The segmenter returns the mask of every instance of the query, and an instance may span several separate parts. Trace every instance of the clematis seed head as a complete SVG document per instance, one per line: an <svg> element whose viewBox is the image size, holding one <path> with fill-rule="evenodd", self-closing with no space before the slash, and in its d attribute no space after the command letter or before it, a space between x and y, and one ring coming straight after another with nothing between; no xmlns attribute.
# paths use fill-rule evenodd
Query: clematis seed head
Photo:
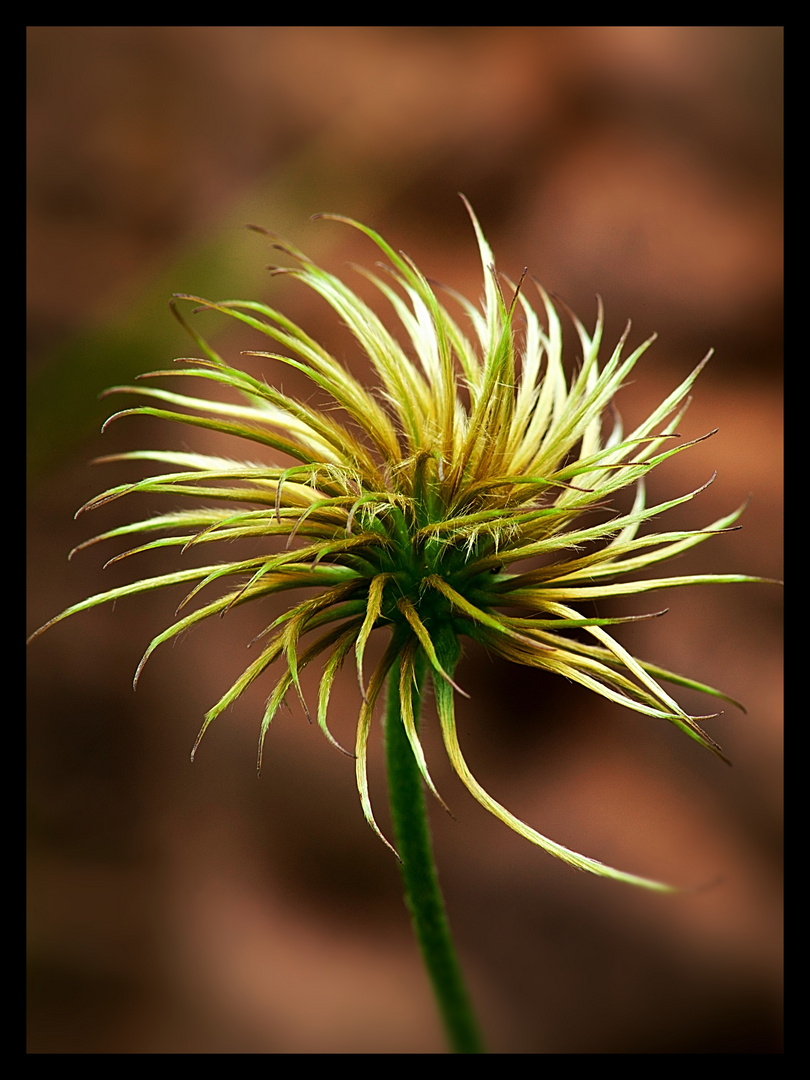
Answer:
<svg viewBox="0 0 810 1080"><path fill-rule="evenodd" d="M331 690L343 662L353 657L361 698L353 753L363 815L378 834L367 781L367 746L376 702L391 672L398 672L403 726L424 782L438 798L419 737L410 694L420 668L428 666L445 750L461 782L484 807L527 840L580 869L651 888L667 888L587 858L541 835L490 796L471 773L460 748L454 710L461 643L465 638L506 660L557 674L636 712L671 724L721 758L721 749L661 684L692 688L729 702L725 693L633 657L614 636L613 626L662 611L621 618L594 616L591 602L684 586L761 581L739 574L639 577L645 571L734 526L743 506L700 530L655 530L659 515L694 498L703 488L648 506L644 479L653 468L691 446L676 434L693 385L710 354L637 426L626 433L612 400L654 338L626 354L629 326L605 362L599 361L603 328L602 301L592 333L570 312L580 349L572 375L566 372L558 307L526 270L516 285L497 273L492 252L468 204L481 262L483 294L480 304L436 285L370 227L337 215L315 215L360 230L386 261L382 270L360 270L399 325L396 335L353 289L287 243L277 245L294 265L276 269L322 296L352 333L372 368L377 384L370 390L292 319L264 303L176 295L171 308L197 344L200 355L107 392L139 399L106 422L143 415L232 436L240 449L234 458L188 451L136 450L102 459L155 462L163 472L105 490L80 509L85 512L137 492L161 493L190 505L115 528L78 546L136 537L135 544L109 562L158 548L177 548L182 568L100 593L70 607L37 631L103 603L175 585L186 589L172 624L152 638L134 678L158 646L208 618L284 593L305 592L254 640L254 660L206 715L191 757L211 723L257 679L276 671L260 727L259 756L273 717L290 693L298 697L309 717L299 676L313 662L322 666L315 719L327 738L342 750L326 724ZM320 409L227 362L192 327L182 309L189 303L195 311L216 310L254 330L270 346L247 354L294 369L332 404ZM238 404L164 388L161 381L202 382L236 393ZM228 541L282 539L254 557L229 559ZM381 657L369 673L364 662L368 641L378 632L387 640ZM185 565L211 545L221 554L203 565ZM634 492L631 508L619 509L615 497L626 488Z"/></svg>

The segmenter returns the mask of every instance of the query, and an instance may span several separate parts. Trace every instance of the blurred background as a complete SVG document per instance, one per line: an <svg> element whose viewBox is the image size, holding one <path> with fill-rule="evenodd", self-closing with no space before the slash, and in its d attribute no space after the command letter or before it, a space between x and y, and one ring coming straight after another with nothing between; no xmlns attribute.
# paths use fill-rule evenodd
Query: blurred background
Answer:
<svg viewBox="0 0 810 1080"><path fill-rule="evenodd" d="M118 549L92 548L65 562L74 545L149 508L124 501L74 521L74 510L101 489L138 475L131 465L88 465L94 457L140 446L206 448L206 438L137 417L98 432L112 406L98 392L197 351L167 311L172 292L264 299L283 309L360 373L362 362L321 301L265 269L279 254L245 224L266 225L339 274L377 257L369 242L340 224L308 221L318 211L336 211L373 225L432 277L477 298L482 286L472 230L457 192L471 199L503 272L516 279L525 265L592 327L598 293L605 299L607 348L633 318L631 345L660 334L617 402L627 425L644 417L715 347L680 430L684 438L719 432L655 471L649 489L655 501L695 489L717 471L713 486L665 519L669 527L701 527L751 498L739 531L715 538L684 556L670 572L738 572L781 578L782 29L778 27L34 27L28 29L29 630L83 597L175 565L170 556L100 569ZM351 762L331 748L294 702L273 721L260 780L254 775L258 719L272 683L256 686L209 731L192 768L188 756L203 715L250 660L244 646L274 614L243 608L154 655L134 695L130 680L146 644L170 619L179 597L151 595L71 619L29 648L29 1052L40 1053L443 1052L443 1042L402 901L397 866L362 820ZM643 658L716 685L747 705L706 722L735 765L731 769L670 727L622 710L557 678L503 664L470 647L456 677L472 697L459 706L461 744L483 785L520 817L556 840L626 870L701 889L666 899L576 873L520 840L473 802L445 764L429 701L422 721L431 772L456 819L431 806L437 859L452 924L492 1051L504 1053L779 1053L781 1046L781 590L773 585L674 590L620 612L670 608L667 617L624 627L619 639ZM334 732L349 738L360 701L348 667L332 698ZM229 360L258 342L209 316L206 329ZM383 829L388 825L379 731L371 755L372 793ZM713 712L713 699L679 694L688 711ZM254 369L296 391L289 370Z"/></svg>

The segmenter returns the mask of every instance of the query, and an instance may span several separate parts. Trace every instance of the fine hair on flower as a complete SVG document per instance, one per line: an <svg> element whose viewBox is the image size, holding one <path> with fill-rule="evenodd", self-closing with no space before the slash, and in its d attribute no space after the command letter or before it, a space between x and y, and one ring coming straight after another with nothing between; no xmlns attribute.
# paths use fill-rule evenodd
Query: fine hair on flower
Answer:
<svg viewBox="0 0 810 1080"><path fill-rule="evenodd" d="M376 822L368 789L367 752L378 700L388 680L397 680L404 733L425 785L439 799L420 738L413 693L427 671L442 739L454 771L473 797L517 834L579 869L655 889L667 886L611 867L554 842L515 816L480 785L461 751L455 715L455 696L464 693L459 664L463 643L511 662L558 674L616 704L673 726L720 757L717 744L664 686L692 689L735 704L725 693L632 655L619 641L621 623L663 614L659 608L621 617L594 613L594 602L678 587L761 581L741 574L638 575L735 526L743 506L698 530L660 528L660 515L695 498L706 485L649 506L644 481L650 470L691 446L677 431L705 357L650 415L626 432L613 399L653 340L629 350L627 330L602 360L602 301L592 332L570 311L578 349L564 364L560 304L526 271L516 283L501 275L476 217L465 200L479 249L482 297L474 301L435 283L370 227L336 214L316 218L360 230L380 264L355 270L370 284L387 320L348 284L289 244L272 237L288 265L275 269L321 296L349 330L372 368L374 385L367 387L291 318L264 302L176 295L171 308L196 343L200 355L108 391L140 400L109 419L146 416L233 436L234 457L175 450L134 450L101 460L152 463L160 472L110 488L81 507L84 512L135 493L163 494L189 505L117 527L79 545L77 551L104 540L132 544L111 562L160 548L173 549L178 565L159 576L139 579L74 604L39 630L106 602L173 586L185 591L173 622L151 639L135 677L157 647L212 616L281 594L290 604L253 640L253 660L206 714L194 751L211 723L259 677L267 678L269 695L260 725L259 760L273 717L286 699L295 697L336 747L328 723L330 694L344 661L355 667L359 699L353 755L362 814L389 848ZM270 343L247 353L263 366L260 378L221 357L195 327L196 311L221 312ZM328 404L320 407L279 389L284 367L296 370ZM321 672L316 703L305 702L300 673L312 664ZM268 550L234 560L230 541L268 539ZM199 382L236 394L239 403L192 394ZM371 670L364 661L371 634L383 634L383 651Z"/></svg>

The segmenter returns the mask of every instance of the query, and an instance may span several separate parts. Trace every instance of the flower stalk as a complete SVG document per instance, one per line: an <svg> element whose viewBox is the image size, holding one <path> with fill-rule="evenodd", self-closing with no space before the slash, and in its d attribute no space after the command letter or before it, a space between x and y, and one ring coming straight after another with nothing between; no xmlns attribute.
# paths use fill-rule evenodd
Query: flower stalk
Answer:
<svg viewBox="0 0 810 1080"><path fill-rule="evenodd" d="M407 701L408 717L407 726L417 726L426 674L426 660L420 658L410 687L402 687L403 669L393 668L388 684L385 734L388 786L395 841L400 860L406 903L411 915L415 933L432 986L451 1050L458 1053L483 1053L483 1045L451 936L432 851L424 794L424 785L416 759L410 750L402 703Z"/></svg>

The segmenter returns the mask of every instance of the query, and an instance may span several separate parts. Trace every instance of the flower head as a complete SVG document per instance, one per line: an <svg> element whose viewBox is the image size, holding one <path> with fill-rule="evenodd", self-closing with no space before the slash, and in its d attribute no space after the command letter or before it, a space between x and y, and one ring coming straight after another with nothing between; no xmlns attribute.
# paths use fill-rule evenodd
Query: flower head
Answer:
<svg viewBox="0 0 810 1080"><path fill-rule="evenodd" d="M435 794L413 715L411 689L422 664L432 679L443 742L455 771L474 798L519 834L576 867L634 883L656 885L563 848L515 817L480 786L462 756L454 716L455 670L464 636L508 660L560 674L618 704L673 724L715 754L720 749L662 686L662 681L726 698L718 691L634 658L607 629L625 619L593 616L590 601L683 585L760 580L735 574L640 578L636 574L732 526L742 508L698 531L644 531L659 514L696 496L697 490L648 507L643 482L648 471L691 444L677 441L676 429L701 364L635 429L626 434L611 401L653 338L625 356L626 332L601 367L602 309L592 334L572 315L582 352L575 372L565 373L558 311L540 285L523 277L517 286L496 274L492 253L471 210L483 271L483 305L434 287L413 263L365 225L330 214L368 236L388 260L381 273L362 270L402 326L399 339L352 289L288 245L278 245L297 265L282 271L320 294L348 326L373 367L379 385L368 389L292 320L263 303L177 297L229 315L270 339L277 350L249 354L295 368L331 400L326 410L299 400L222 360L174 309L198 344L203 356L149 376L204 380L238 392L240 404L194 397L147 384L110 391L138 395L148 402L111 417L144 414L236 436L251 447L246 460L175 451L135 451L103 459L153 461L171 470L108 490L82 507L89 510L136 491L181 495L207 504L169 512L111 530L79 546L140 534L145 540L121 556L161 547L178 547L181 555L234 539L282 537L285 544L251 558L188 567L101 593L67 609L45 626L108 601L172 585L191 585L174 623L153 638L135 676L158 645L209 617L277 593L307 590L261 634L259 654L207 714L194 750L211 722L276 661L281 667L262 719L259 754L273 716L291 691L304 701L299 673L315 660L322 663L316 720L331 742L326 711L337 670L352 653L362 694L354 751L358 789L365 818L379 835L368 792L366 757L374 706L390 672L398 672L403 725L423 779ZM373 672L365 672L364 657L371 633L382 629L388 642ZM613 496L628 486L636 492L630 509L615 509ZM449 294L465 318L450 315L439 294ZM225 587L215 599L199 599L206 586Z"/></svg>

